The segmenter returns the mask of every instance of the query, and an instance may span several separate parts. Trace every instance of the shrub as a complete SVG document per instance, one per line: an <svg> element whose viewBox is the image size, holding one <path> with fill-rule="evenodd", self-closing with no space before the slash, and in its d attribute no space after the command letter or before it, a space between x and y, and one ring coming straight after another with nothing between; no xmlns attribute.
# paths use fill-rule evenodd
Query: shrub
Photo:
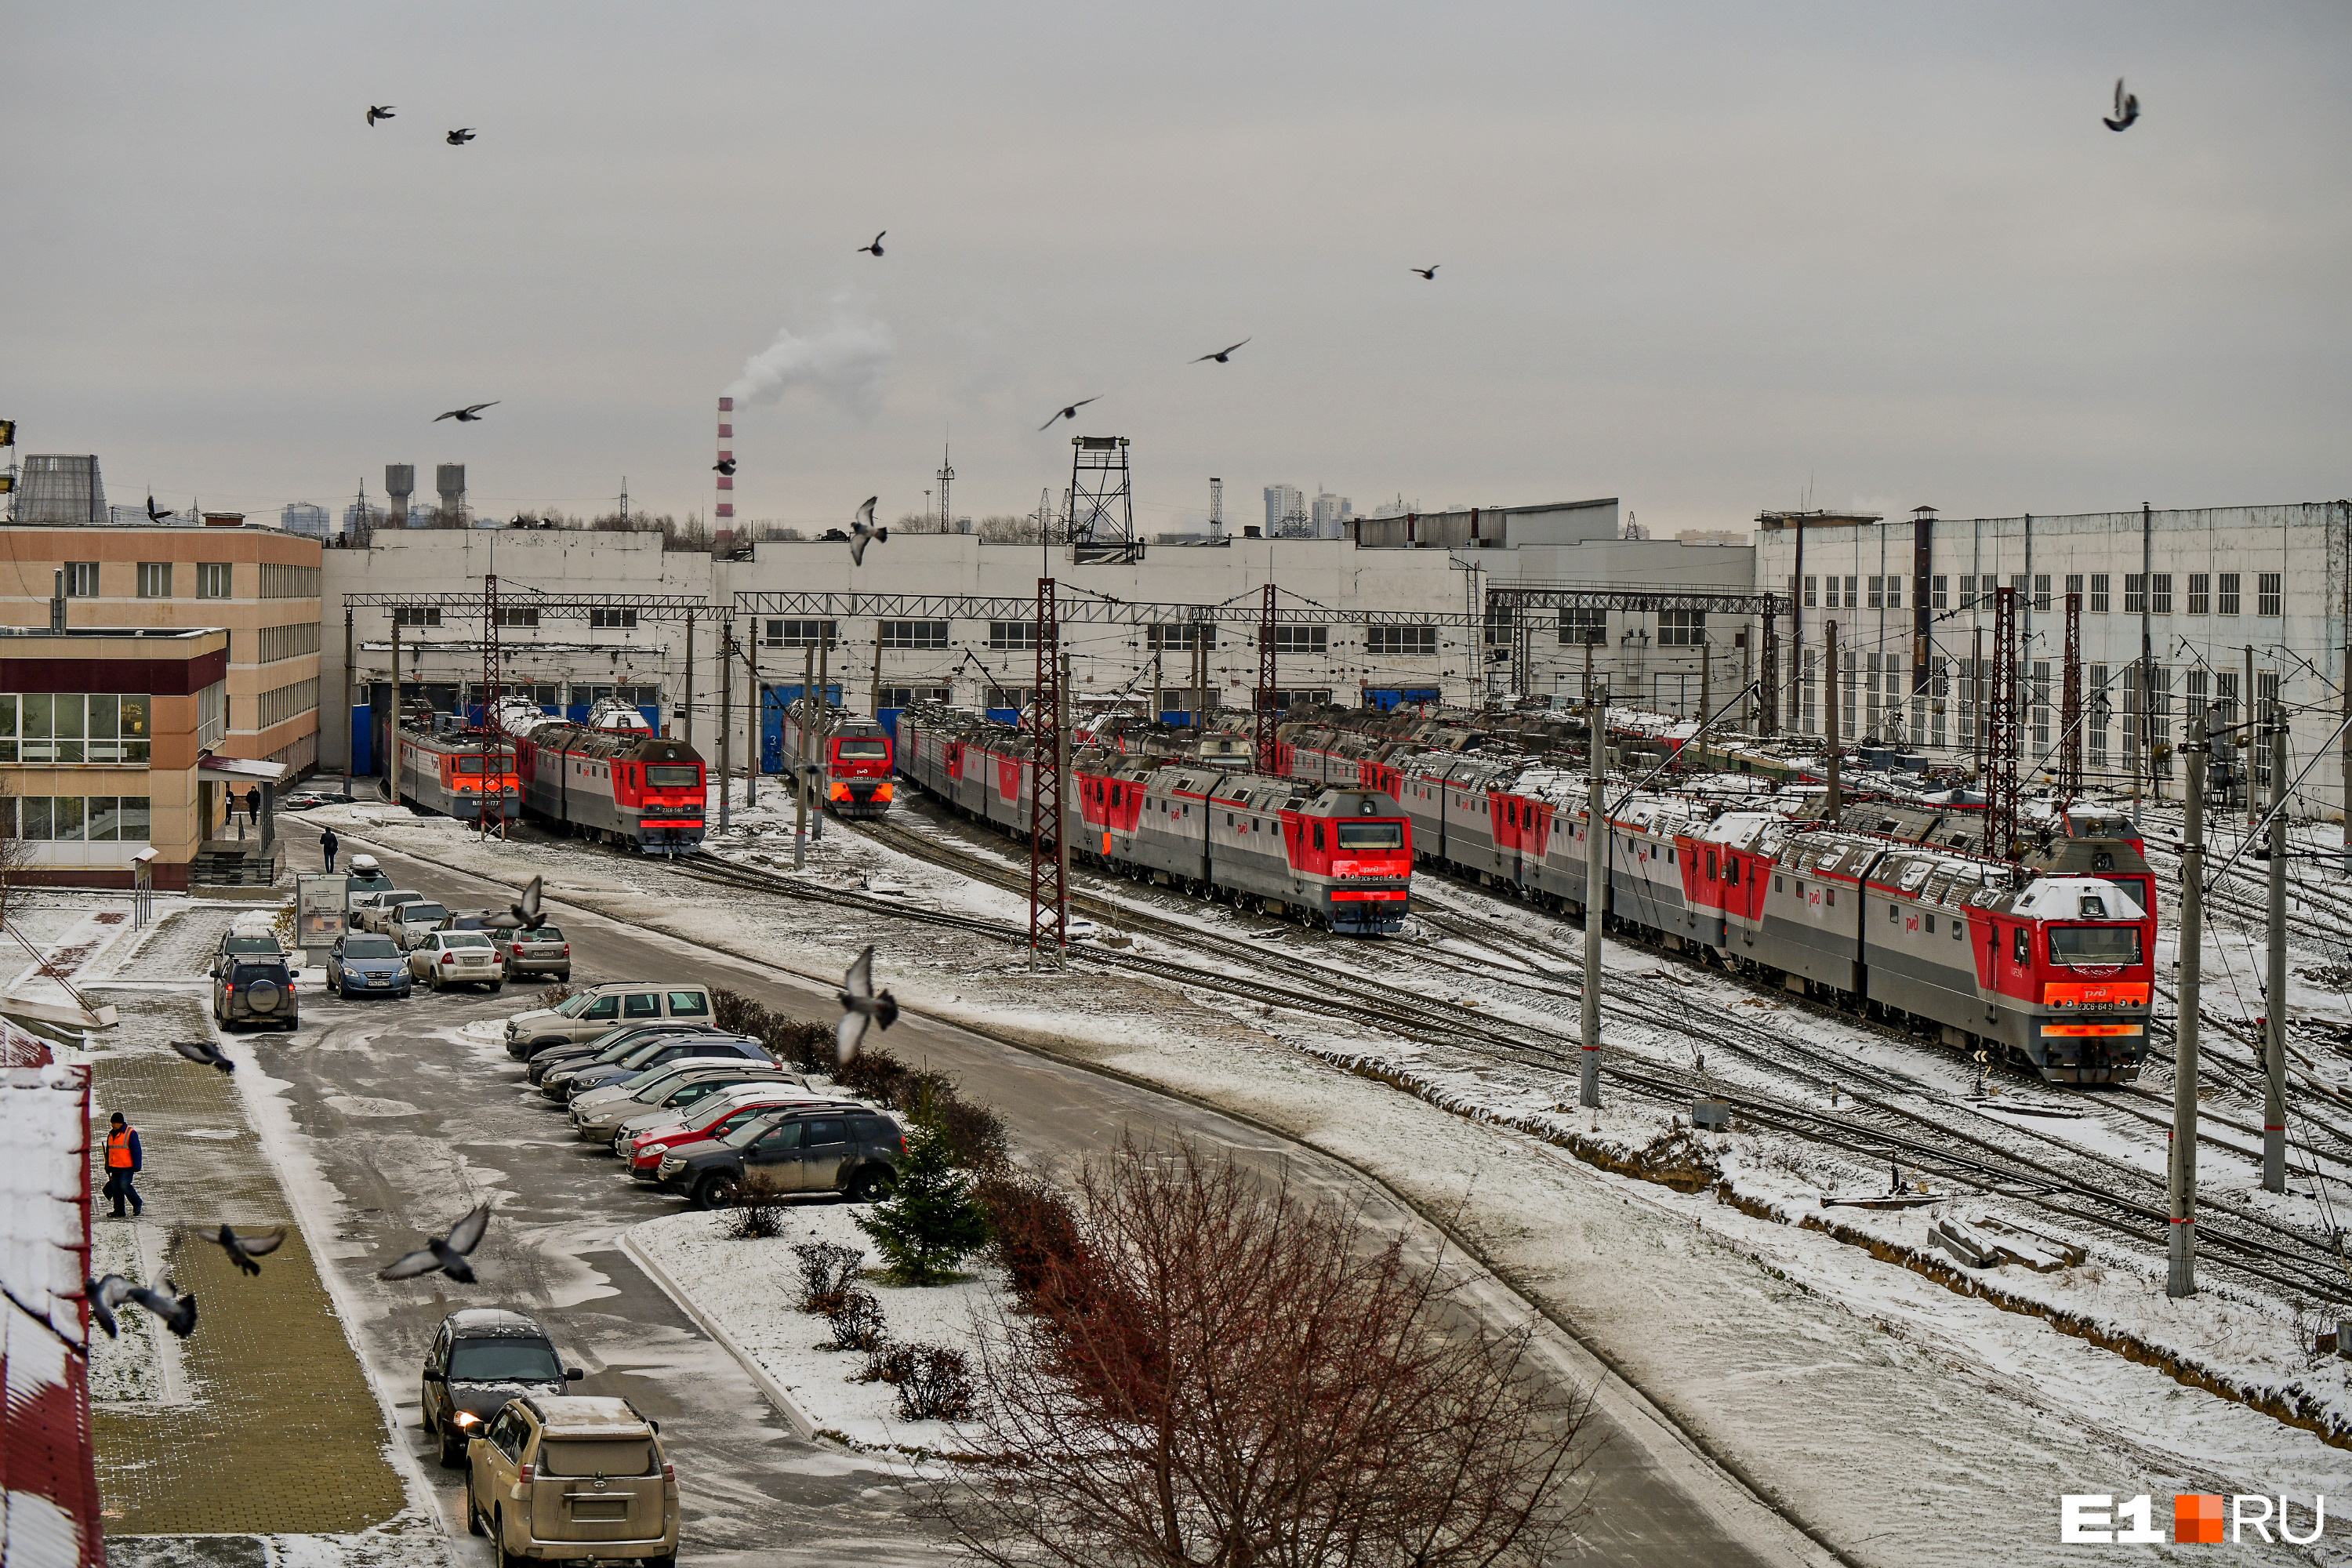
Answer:
<svg viewBox="0 0 2352 1568"><path fill-rule="evenodd" d="M991 1107L958 1099L951 1093L943 1100L934 1100L929 1116L929 1124L945 1138L959 1166L977 1172L990 1172L1001 1168L1009 1157L1010 1139L1003 1121Z"/></svg>
<svg viewBox="0 0 2352 1568"><path fill-rule="evenodd" d="M990 1220L992 1255L1006 1273L1014 1296L1025 1306L1034 1305L1051 1275L1083 1279L1084 1248L1076 1212L1069 1201L1043 1177L999 1170L982 1178L974 1191Z"/></svg>
<svg viewBox="0 0 2352 1568"><path fill-rule="evenodd" d="M535 998L536 1005L543 1009L551 1009L576 994L579 988L568 984L555 984L543 988Z"/></svg>
<svg viewBox="0 0 2352 1568"><path fill-rule="evenodd" d="M800 1271L801 1296L798 1304L801 1310L829 1315L848 1291L858 1274L863 1257L863 1250L835 1243L814 1241L796 1244L793 1248Z"/></svg>
<svg viewBox="0 0 2352 1568"><path fill-rule="evenodd" d="M832 1071L835 1084L861 1097L897 1108L906 1081L915 1075L886 1049L868 1044L850 1062L833 1067Z"/></svg>
<svg viewBox="0 0 2352 1568"><path fill-rule="evenodd" d="M866 1363L855 1380L866 1383L882 1382L895 1386L902 1383L912 1368L912 1359L916 1347L895 1342L885 1342L868 1352Z"/></svg>
<svg viewBox="0 0 2352 1568"><path fill-rule="evenodd" d="M720 1234L730 1239L744 1240L770 1239L783 1234L786 1205L782 1200L769 1195L744 1194L740 1196L736 1204L725 1212Z"/></svg>
<svg viewBox="0 0 2352 1568"><path fill-rule="evenodd" d="M914 1286L935 1283L946 1277L960 1261L987 1243L988 1219L975 1194L971 1177L956 1166L949 1140L932 1129L918 1128L908 1139L908 1148L892 1196L856 1220L891 1265L895 1277Z"/></svg>
<svg viewBox="0 0 2352 1568"><path fill-rule="evenodd" d="M947 1347L921 1344L903 1347L899 1363L900 1375L892 1379L898 1389L897 1412L903 1420L960 1420L971 1414L974 1392L964 1352Z"/></svg>
<svg viewBox="0 0 2352 1568"><path fill-rule="evenodd" d="M804 1072L826 1070L832 1067L834 1032L828 1025L798 1019L776 1012L744 995L723 988L712 991L712 1022L720 1029L757 1038L777 1061Z"/></svg>
<svg viewBox="0 0 2352 1568"><path fill-rule="evenodd" d="M826 1316L835 1349L872 1352L883 1345L887 1340L887 1320L881 1304L870 1292L854 1286L843 1291Z"/></svg>

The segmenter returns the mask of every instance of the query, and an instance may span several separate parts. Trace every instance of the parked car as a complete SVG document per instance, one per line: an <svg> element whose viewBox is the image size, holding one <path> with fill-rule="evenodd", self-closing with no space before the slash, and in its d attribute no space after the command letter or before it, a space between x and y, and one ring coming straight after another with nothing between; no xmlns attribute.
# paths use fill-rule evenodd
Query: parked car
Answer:
<svg viewBox="0 0 2352 1568"><path fill-rule="evenodd" d="M689 1152L665 1154L656 1169L657 1180L703 1210L728 1207L745 1191L769 1195L838 1193L859 1204L879 1200L895 1184L904 1151L903 1132L892 1119L848 1101L781 1111L772 1121L754 1121L716 1143Z"/></svg>
<svg viewBox="0 0 2352 1568"><path fill-rule="evenodd" d="M569 1112L583 1139L608 1143L626 1122L649 1116L657 1118L673 1108L680 1110L717 1091L740 1083L782 1081L797 1084L804 1080L781 1068L724 1058L687 1058L676 1059L661 1068L641 1075L637 1082L627 1086L608 1085L572 1099Z"/></svg>
<svg viewBox="0 0 2352 1568"><path fill-rule="evenodd" d="M644 1419L625 1399L535 1395L510 1400L468 1446L466 1509L470 1531L491 1538L501 1565L521 1559L606 1561L635 1557L647 1568L675 1568L678 1539L678 1488L654 1422Z"/></svg>
<svg viewBox="0 0 2352 1568"><path fill-rule="evenodd" d="M719 1032L706 1026L656 1022L613 1028L584 1044L551 1046L532 1055L527 1066L527 1079L535 1085L542 1081L546 1074L560 1067L593 1058L616 1061L638 1042L661 1036Z"/></svg>
<svg viewBox="0 0 2352 1568"><path fill-rule="evenodd" d="M569 940L560 928L548 924L535 930L512 930L504 933L511 942L507 962L509 976L547 975L560 981L569 981L572 971Z"/></svg>
<svg viewBox="0 0 2352 1568"><path fill-rule="evenodd" d="M219 977L235 959L241 957L275 957L282 963L286 955L270 922L263 917L243 917L236 921L221 939L212 962L211 972L215 978Z"/></svg>
<svg viewBox="0 0 2352 1568"><path fill-rule="evenodd" d="M490 937L479 932L438 931L425 931L407 951L406 963L411 979L422 979L430 990L437 991L452 984L480 984L495 995L501 988L504 973Z"/></svg>
<svg viewBox="0 0 2352 1568"><path fill-rule="evenodd" d="M352 856L347 863L348 888L347 907L355 908L359 900L365 894L394 890L394 883L373 855L362 853Z"/></svg>
<svg viewBox="0 0 2352 1568"><path fill-rule="evenodd" d="M706 1100L694 1113L668 1125L646 1130L616 1151L626 1162L633 1179L649 1183L657 1181L660 1163L671 1153L686 1154L718 1142L750 1121L769 1121L778 1110L824 1103L843 1104L789 1086L770 1086Z"/></svg>
<svg viewBox="0 0 2352 1568"><path fill-rule="evenodd" d="M244 1025L278 1026L291 1031L299 1026L299 1003L286 959L261 954L233 955L215 980L213 1011L215 1021L226 1030Z"/></svg>
<svg viewBox="0 0 2352 1568"><path fill-rule="evenodd" d="M346 792L340 781L306 783L278 796L276 809L293 812L306 811L322 806L352 804L355 798Z"/></svg>
<svg viewBox="0 0 2352 1568"><path fill-rule="evenodd" d="M501 1309L478 1308L459 1310L444 1319L425 1353L421 1376L423 1425L437 1443L439 1462L451 1469L464 1464L467 1440L479 1434L508 1401L521 1394L563 1394L568 1383L582 1380L583 1371L562 1365L545 1330L527 1315Z"/></svg>
<svg viewBox="0 0 2352 1568"><path fill-rule="evenodd" d="M386 916L384 923L386 931L406 950L425 937L436 931L447 916L446 907L429 900L403 903Z"/></svg>
<svg viewBox="0 0 2352 1568"><path fill-rule="evenodd" d="M588 999L571 998L556 1008L524 1012L508 1020L506 1037L510 1053L527 1058L544 1047L589 1040L618 1025L665 1020L707 1024L712 1016L709 989L698 984L664 985L643 981L603 984L585 994Z"/></svg>
<svg viewBox="0 0 2352 1568"><path fill-rule="evenodd" d="M345 998L362 994L409 996L414 987L408 968L392 938L367 932L348 932L335 941L325 962L327 985Z"/></svg>
<svg viewBox="0 0 2352 1568"><path fill-rule="evenodd" d="M417 890L394 888L379 890L355 903L352 910L353 921L363 929L391 935L390 921L399 907L408 903L425 901L426 896Z"/></svg>
<svg viewBox="0 0 2352 1568"><path fill-rule="evenodd" d="M561 1102L604 1085L624 1083L682 1058L738 1057L764 1066L772 1063L763 1045L754 1038L698 1032L690 1036L653 1040L614 1063L585 1063L558 1068L542 1079L541 1092Z"/></svg>

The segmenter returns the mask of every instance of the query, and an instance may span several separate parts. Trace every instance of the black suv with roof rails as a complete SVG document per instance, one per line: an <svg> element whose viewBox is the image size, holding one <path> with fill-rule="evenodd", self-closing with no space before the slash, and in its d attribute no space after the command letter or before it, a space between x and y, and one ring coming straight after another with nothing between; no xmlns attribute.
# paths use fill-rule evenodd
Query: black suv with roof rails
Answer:
<svg viewBox="0 0 2352 1568"><path fill-rule="evenodd" d="M227 1031L245 1025L277 1026L292 1032L299 1026L299 1005L290 971L283 955L254 954L225 954L214 983L213 1014L215 1023Z"/></svg>
<svg viewBox="0 0 2352 1568"><path fill-rule="evenodd" d="M421 1373L422 1423L436 1442L440 1464L451 1469L464 1464L467 1445L510 1399L535 1394L562 1394L585 1373L562 1364L545 1330L534 1320L519 1312L491 1307L459 1310L444 1319L426 1352Z"/></svg>
<svg viewBox="0 0 2352 1568"><path fill-rule="evenodd" d="M748 1123L719 1142L661 1161L656 1179L700 1209L725 1208L747 1194L766 1196L844 1194L853 1203L878 1202L895 1186L905 1151L904 1133L893 1119L854 1100L797 1105Z"/></svg>

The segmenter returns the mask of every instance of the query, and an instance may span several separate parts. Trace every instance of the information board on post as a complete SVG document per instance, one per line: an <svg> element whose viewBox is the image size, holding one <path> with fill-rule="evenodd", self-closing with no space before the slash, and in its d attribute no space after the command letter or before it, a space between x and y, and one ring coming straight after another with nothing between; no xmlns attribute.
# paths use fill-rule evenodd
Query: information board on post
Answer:
<svg viewBox="0 0 2352 1568"><path fill-rule="evenodd" d="M297 873L296 942L308 954L307 963L313 965L347 931L350 877L341 873Z"/></svg>

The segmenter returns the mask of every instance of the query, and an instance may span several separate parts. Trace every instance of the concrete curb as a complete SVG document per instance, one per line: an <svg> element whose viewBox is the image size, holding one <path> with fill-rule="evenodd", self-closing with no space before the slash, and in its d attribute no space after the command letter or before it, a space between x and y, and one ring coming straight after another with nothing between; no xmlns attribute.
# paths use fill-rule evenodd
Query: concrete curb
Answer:
<svg viewBox="0 0 2352 1568"><path fill-rule="evenodd" d="M634 1226L619 1234L620 1247L639 1268L712 1340L729 1352L803 1438L814 1440L819 1431L814 1422L792 1396L717 1320L706 1313L633 1237Z"/></svg>

